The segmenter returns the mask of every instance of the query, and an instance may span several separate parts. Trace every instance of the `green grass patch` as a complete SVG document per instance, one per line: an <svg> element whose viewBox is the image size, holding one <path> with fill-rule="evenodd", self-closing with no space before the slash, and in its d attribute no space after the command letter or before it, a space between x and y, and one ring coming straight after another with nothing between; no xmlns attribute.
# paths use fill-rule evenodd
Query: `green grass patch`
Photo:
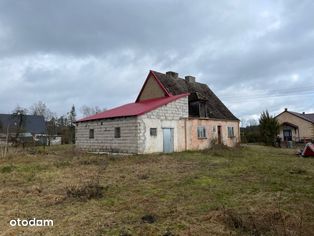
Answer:
<svg viewBox="0 0 314 236"><path fill-rule="evenodd" d="M6 160L0 160L0 230L14 234L54 235L204 235L310 235L314 230L314 158L301 159L294 155L295 150L252 145L232 149L222 147L201 151L191 151L166 155L160 154L125 156L112 156L87 154L76 150L71 145L42 148L28 153L21 153ZM12 229L7 222L16 216L21 217L32 217L43 216L56 221L53 229L44 228L36 229L35 233L30 228ZM154 221L142 220L153 216Z"/></svg>

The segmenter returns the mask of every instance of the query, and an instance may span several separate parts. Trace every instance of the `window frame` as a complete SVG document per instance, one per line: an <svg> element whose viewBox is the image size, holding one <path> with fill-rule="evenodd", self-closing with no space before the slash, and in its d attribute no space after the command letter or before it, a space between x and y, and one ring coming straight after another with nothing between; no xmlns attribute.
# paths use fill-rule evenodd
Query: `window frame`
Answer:
<svg viewBox="0 0 314 236"><path fill-rule="evenodd" d="M232 126L228 126L227 129L228 134L228 138L234 138L235 137L234 132L234 127Z"/></svg>
<svg viewBox="0 0 314 236"><path fill-rule="evenodd" d="M114 130L114 138L121 138L121 127L115 127Z"/></svg>
<svg viewBox="0 0 314 236"><path fill-rule="evenodd" d="M197 129L197 133L198 139L207 139L207 135L206 128L205 126L198 126Z"/></svg>
<svg viewBox="0 0 314 236"><path fill-rule="evenodd" d="M150 136L155 137L157 137L157 128L150 128Z"/></svg>
<svg viewBox="0 0 314 236"><path fill-rule="evenodd" d="M89 139L94 139L95 137L95 130L93 129L89 129Z"/></svg>

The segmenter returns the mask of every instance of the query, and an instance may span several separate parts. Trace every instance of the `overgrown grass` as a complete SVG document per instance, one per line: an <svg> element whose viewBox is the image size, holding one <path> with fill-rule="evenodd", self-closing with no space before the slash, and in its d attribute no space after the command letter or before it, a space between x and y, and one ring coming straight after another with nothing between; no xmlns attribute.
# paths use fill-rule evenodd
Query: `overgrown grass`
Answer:
<svg viewBox="0 0 314 236"><path fill-rule="evenodd" d="M314 230L314 159L309 158L303 159L294 155L295 150L282 149L260 146L248 146L231 149L220 147L200 152L187 152L168 155L161 154L134 156L113 156L85 154L76 150L71 146L60 146L19 151L5 159L0 159L0 233L7 235L23 234L28 235L227 235L231 234L242 235L311 235ZM39 227L15 228L9 226L9 220L18 218L25 219L35 218L54 219L54 226L50 228Z"/></svg>

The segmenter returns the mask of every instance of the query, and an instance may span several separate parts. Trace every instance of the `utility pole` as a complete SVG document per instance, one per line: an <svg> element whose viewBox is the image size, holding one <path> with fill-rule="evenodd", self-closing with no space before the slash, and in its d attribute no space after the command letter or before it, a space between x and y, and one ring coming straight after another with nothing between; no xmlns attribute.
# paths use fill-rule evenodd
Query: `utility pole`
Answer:
<svg viewBox="0 0 314 236"><path fill-rule="evenodd" d="M6 139L6 141L4 153L4 156L5 158L8 151L8 145L9 133L10 125L11 125L10 122L7 126ZM16 123L13 124L16 126Z"/></svg>

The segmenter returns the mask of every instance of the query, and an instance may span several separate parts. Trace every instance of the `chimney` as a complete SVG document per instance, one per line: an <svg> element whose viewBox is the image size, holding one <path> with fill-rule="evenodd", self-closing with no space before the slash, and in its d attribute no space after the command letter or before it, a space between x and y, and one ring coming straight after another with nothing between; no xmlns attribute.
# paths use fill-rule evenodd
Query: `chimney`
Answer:
<svg viewBox="0 0 314 236"><path fill-rule="evenodd" d="M305 112L302 112L303 115L305 115Z"/></svg>
<svg viewBox="0 0 314 236"><path fill-rule="evenodd" d="M185 76L185 79L187 82L194 83L196 82L196 78L193 76Z"/></svg>
<svg viewBox="0 0 314 236"><path fill-rule="evenodd" d="M288 108L285 108L285 111L288 111Z"/></svg>
<svg viewBox="0 0 314 236"><path fill-rule="evenodd" d="M178 73L172 71L168 71L167 73L166 71L166 75L173 78L178 78Z"/></svg>

